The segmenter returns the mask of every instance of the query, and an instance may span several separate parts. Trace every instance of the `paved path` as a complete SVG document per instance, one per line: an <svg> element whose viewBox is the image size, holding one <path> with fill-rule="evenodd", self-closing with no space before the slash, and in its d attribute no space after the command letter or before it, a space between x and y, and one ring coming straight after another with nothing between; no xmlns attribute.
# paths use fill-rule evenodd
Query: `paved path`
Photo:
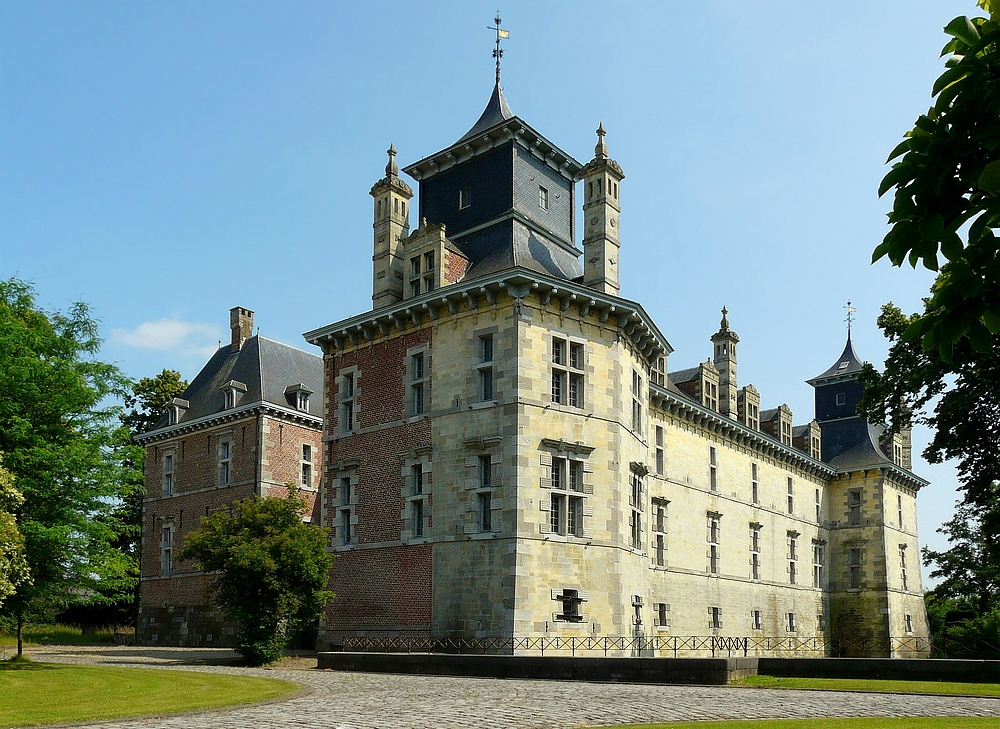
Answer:
<svg viewBox="0 0 1000 729"><path fill-rule="evenodd" d="M210 665L234 656L226 650L119 648L38 649L32 652L35 659L219 672L280 678L302 683L308 692L283 702L163 718L107 722L99 725L105 729L459 729L557 729L642 722L744 718L908 716L1000 716L1000 698L976 698L663 685L611 684L542 680L523 680L372 674L309 670L255 669Z"/></svg>

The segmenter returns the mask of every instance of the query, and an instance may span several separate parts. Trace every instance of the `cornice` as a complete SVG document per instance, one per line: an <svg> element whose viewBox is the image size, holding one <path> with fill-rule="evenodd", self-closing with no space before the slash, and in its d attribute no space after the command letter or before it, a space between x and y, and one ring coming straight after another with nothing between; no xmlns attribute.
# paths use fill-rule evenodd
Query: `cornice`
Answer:
<svg viewBox="0 0 1000 729"><path fill-rule="evenodd" d="M460 304L467 303L474 310L496 305L501 296L509 296L517 306L530 295L537 296L543 308L556 301L563 313L574 306L582 318L597 311L601 324L612 322L648 360L671 353L673 348L640 304L583 285L519 267L513 267L491 275L453 284L395 304L351 317L305 333L303 338L327 351L340 350L390 335L393 330L402 333L408 329L421 327L428 321L436 323L448 316L457 314Z"/></svg>
<svg viewBox="0 0 1000 729"><path fill-rule="evenodd" d="M836 469L792 447L761 431L757 431L710 409L692 400L687 399L660 386L650 383L649 387L652 403L667 410L672 414L713 431L742 445L762 451L782 461L791 463L801 469L819 477L829 480L837 473Z"/></svg>
<svg viewBox="0 0 1000 729"><path fill-rule="evenodd" d="M259 414L267 414L311 427L322 428L323 421L321 417L262 401L251 403L233 408L136 435L133 440L142 445L166 439L241 419L248 416Z"/></svg>

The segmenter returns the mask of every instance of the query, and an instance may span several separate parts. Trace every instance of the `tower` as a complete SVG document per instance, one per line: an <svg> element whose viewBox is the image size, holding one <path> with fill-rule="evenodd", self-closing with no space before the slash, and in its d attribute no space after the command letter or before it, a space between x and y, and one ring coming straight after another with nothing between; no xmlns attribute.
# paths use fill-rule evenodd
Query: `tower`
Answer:
<svg viewBox="0 0 1000 729"><path fill-rule="evenodd" d="M619 198L620 184L625 175L616 161L608 157L608 150L604 138L606 133L601 123L597 130L598 142L595 148L595 157L582 168L581 174L584 184L584 235L583 239L584 257L584 284L606 293L617 295L620 289L619 278L619 257L620 245L619 228L621 207Z"/></svg>
<svg viewBox="0 0 1000 729"><path fill-rule="evenodd" d="M409 234L408 205L413 195L412 189L398 176L399 169L395 160L396 150L392 144L387 152L389 159L385 169L386 175L372 187L370 193L374 200L374 224L373 287L372 301L374 310L398 302L402 299L403 283L403 259L401 255L402 239Z"/></svg>
<svg viewBox="0 0 1000 729"><path fill-rule="evenodd" d="M720 330L710 338L714 346L713 361L720 374L719 412L736 420L738 413L737 358L736 346L739 341L738 335L730 329L727 314L727 309L723 306Z"/></svg>

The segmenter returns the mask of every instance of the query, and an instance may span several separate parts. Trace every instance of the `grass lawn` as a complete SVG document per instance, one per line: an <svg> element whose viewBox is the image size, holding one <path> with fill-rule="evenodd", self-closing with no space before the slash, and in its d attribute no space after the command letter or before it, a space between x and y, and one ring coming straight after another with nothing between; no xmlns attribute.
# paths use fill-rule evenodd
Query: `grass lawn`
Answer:
<svg viewBox="0 0 1000 729"><path fill-rule="evenodd" d="M98 720L189 711L264 701L294 694L302 688L296 684L272 679L197 672L69 665L8 661L0 663L0 728Z"/></svg>
<svg viewBox="0 0 1000 729"><path fill-rule="evenodd" d="M26 625L23 632L23 640L26 645L88 645L111 644L113 640L114 629L110 627L101 628L92 633L83 634L80 627L60 624L52 625ZM0 646L16 646L16 634L0 634Z"/></svg>
<svg viewBox="0 0 1000 729"><path fill-rule="evenodd" d="M862 691L951 695L1000 696L1000 683L964 683L936 681L882 680L805 678L786 678L758 675L742 679L730 685L746 687L792 689Z"/></svg>
<svg viewBox="0 0 1000 729"><path fill-rule="evenodd" d="M804 719L752 720L693 722L633 725L621 726L613 729L677 729L681 728L700 729L981 729L997 727L997 719L993 717L907 717L900 718Z"/></svg>

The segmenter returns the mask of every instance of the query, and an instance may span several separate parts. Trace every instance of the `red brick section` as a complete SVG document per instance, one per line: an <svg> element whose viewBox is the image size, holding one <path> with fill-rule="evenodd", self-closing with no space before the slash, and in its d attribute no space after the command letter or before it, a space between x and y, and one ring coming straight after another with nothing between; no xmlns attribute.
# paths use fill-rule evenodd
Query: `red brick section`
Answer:
<svg viewBox="0 0 1000 729"><path fill-rule="evenodd" d="M318 523L317 502L317 494L322 474L322 434L320 430L293 423L283 422L273 417L263 416L268 434L264 441L264 476L270 479L262 485L263 496L282 498L288 494L284 485L290 483L300 489L300 494L306 498L308 505L308 515L315 516ZM312 482L306 487L301 483L302 449L304 443L312 446Z"/></svg>
<svg viewBox="0 0 1000 729"><path fill-rule="evenodd" d="M458 253L445 248L444 255L445 259L442 271L442 278L441 285L443 286L458 282L463 278L469 266L469 259Z"/></svg>
<svg viewBox="0 0 1000 729"><path fill-rule="evenodd" d="M326 610L325 637L328 642L361 631L378 630L428 634L431 617L431 583L432 545L421 544L363 548L365 544L400 542L403 523L401 515L405 508L402 454L432 445L430 419L406 419L407 349L433 342L430 327L328 359L326 388L330 396L326 431L339 436L328 444L328 463L357 460L356 514L355 541L361 547L337 553L329 587L338 595ZM358 409L355 434L340 435L336 398L340 369L356 365L360 373L355 392ZM338 544L338 502L328 487L325 513L333 544ZM433 406L433 347L428 350L430 379L428 409ZM433 519L433 477L429 473L424 482L431 494L426 505ZM331 472L327 483L335 489L340 472Z"/></svg>

